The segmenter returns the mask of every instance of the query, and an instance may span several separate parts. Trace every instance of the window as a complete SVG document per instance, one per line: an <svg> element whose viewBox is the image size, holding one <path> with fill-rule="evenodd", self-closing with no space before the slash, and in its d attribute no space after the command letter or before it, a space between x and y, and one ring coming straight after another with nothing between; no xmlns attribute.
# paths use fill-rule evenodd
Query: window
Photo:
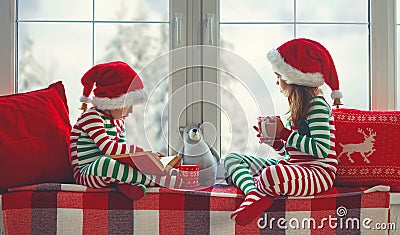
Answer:
<svg viewBox="0 0 400 235"><path fill-rule="evenodd" d="M255 78L247 77L236 80L222 75L221 82L227 85L233 97L239 97L247 100L242 103L233 103L231 98L222 96L222 107L229 112L231 108L241 115L230 115L231 120L223 119L222 124L223 130L233 129L234 133L243 132L244 126L247 126L249 145L238 144L243 141L243 137L234 139L236 134L232 135L232 144L226 141L222 141L222 151L233 151L267 155L271 148L259 144L251 127L256 121L256 117L260 115L281 115L287 112L288 108L287 101L280 93L275 84L276 78L266 58L266 53L289 39L302 37L311 38L322 43L330 51L336 66L344 95L343 101L347 107L355 107L363 109L369 108L369 43L368 1L362 0L354 0L350 2L346 0L332 0L328 1L308 0L286 1L267 1L255 0L238 2L233 4L228 0L220 0L221 16L220 20L221 38L221 44L237 53L250 63L262 76ZM267 98L272 98L272 107L261 107ZM329 87L324 87L324 94L332 104ZM222 131L222 140L229 139L230 132ZM248 95L242 94L247 86ZM239 134L239 136L246 135L246 133ZM242 123L237 126L233 123Z"/></svg>
<svg viewBox="0 0 400 235"><path fill-rule="evenodd" d="M0 2L0 56L7 59L0 60L0 70L5 75L0 78L0 94L20 92L45 86L52 80L63 80L67 90L72 124L78 115L79 98L81 94L80 79L84 72L94 64L117 59L126 61L139 71L143 69L145 86L150 92L150 103L139 112L149 116L134 116L135 123L145 123L139 128L131 122L135 143L165 152L169 145L179 144L178 127L190 123L209 123L206 133L223 156L228 152L234 151L269 155L269 149L258 144L251 127L259 114L284 114L287 108L286 101L275 87L273 74L265 56L269 50L292 38L299 37L309 37L321 42L330 50L340 77L345 106L363 109L400 109L400 91L400 76L395 74L400 62L396 59L399 55L398 39L394 40L400 24L396 16L396 0L331 0L327 1L309 0L255 0L232 2L228 0L143 0L139 1L117 0L113 1L101 0L19 0ZM161 64L156 69L144 70L154 60ZM207 50L213 46L222 46L221 50ZM202 63L212 63L210 67L201 66ZM198 49L197 45L212 46ZM325 93L328 98L330 91L326 88ZM212 102L203 102L209 96ZM211 88L203 84L214 84ZM227 70L218 69L225 66ZM233 63L232 58L240 65Z"/></svg>
<svg viewBox="0 0 400 235"><path fill-rule="evenodd" d="M169 50L169 7L167 1L159 0L143 1L71 0L19 0L16 5L17 65L17 81L18 93L44 87L56 80L62 80L66 88L67 98L69 103L71 124L74 124L80 112L79 108L80 104L79 98L82 94L81 77L92 65L109 61L120 60L128 63L139 73L149 94L148 106L136 106L132 117L127 118L128 140L147 149L152 148L162 152L167 152L167 144L162 137L163 132L169 133L167 129L160 130L154 127L164 126L168 120L168 112L155 112L155 106L159 111L166 105L168 90L168 79L159 77L169 67L167 63L153 71L149 71L150 65L144 69L145 65ZM142 133L146 133L146 139Z"/></svg>

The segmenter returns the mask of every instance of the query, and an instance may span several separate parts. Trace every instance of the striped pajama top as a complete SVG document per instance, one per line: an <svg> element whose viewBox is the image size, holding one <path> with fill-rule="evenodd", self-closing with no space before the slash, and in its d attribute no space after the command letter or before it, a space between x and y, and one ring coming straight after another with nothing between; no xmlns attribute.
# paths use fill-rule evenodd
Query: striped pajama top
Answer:
<svg viewBox="0 0 400 235"><path fill-rule="evenodd" d="M285 160L280 160L280 164L286 164L311 165L324 168L330 171L334 174L336 172L338 164L335 148L335 131L334 119L332 115L332 109L322 96L316 96L311 99L310 108L305 120L308 125L309 130L308 134L300 134L298 129L291 126L291 130L285 129L281 135L282 140L280 145L276 146L276 150L281 149L280 154L289 156L289 158Z"/></svg>
<svg viewBox="0 0 400 235"><path fill-rule="evenodd" d="M101 111L94 108L91 108L82 113L78 119L72 130L70 139L71 163L74 173L74 177L84 166L93 162L101 156L106 156L129 153L131 147L126 144L126 135L124 119L113 119L109 116ZM133 147L133 149L139 151L140 147Z"/></svg>

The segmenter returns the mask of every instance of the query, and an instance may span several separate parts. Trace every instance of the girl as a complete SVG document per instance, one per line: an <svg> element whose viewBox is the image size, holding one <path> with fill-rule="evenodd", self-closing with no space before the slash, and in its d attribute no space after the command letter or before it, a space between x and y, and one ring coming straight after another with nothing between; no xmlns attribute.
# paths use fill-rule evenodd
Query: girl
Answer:
<svg viewBox="0 0 400 235"><path fill-rule="evenodd" d="M256 218L271 205L273 201L272 197L277 197L281 195L300 196L312 195L326 191L332 187L338 165L335 149L335 127L331 109L318 88L325 83L333 90L331 97L335 100L334 104L339 105L342 94L338 91L339 85L337 74L333 61L328 51L320 43L307 39L295 39L285 43L278 48L270 51L267 56L277 77L277 84L284 96L288 98L289 108L289 125L286 129L279 117L270 117L275 126L259 122L256 128L259 137L274 136L273 141L265 141L286 158L278 161L234 153L227 156L224 163L226 171L231 178L233 183L242 190L245 195L245 199L236 211L232 213L231 217L238 225L246 225Z"/></svg>
<svg viewBox="0 0 400 235"><path fill-rule="evenodd" d="M142 147L127 144L125 140L125 125L124 120L133 110L134 105L142 103L146 101L146 95L142 81L136 73L130 66L123 62L110 62L103 64L98 64L85 73L81 80L84 87L83 94L80 100L84 103L82 107L84 111L78 119L72 130L70 139L71 163L73 169L73 173L76 183L88 186L94 188L100 188L105 187L111 184L115 184L118 191L133 200L137 200L144 196L145 192L145 186L151 186L158 185L162 182L163 186L178 188L181 186L181 179L171 176L159 176L145 175L138 170L127 165L121 164L108 156L132 152L143 151ZM91 93L94 85L96 85L93 99L88 99ZM86 110L86 102L91 102L94 107Z"/></svg>

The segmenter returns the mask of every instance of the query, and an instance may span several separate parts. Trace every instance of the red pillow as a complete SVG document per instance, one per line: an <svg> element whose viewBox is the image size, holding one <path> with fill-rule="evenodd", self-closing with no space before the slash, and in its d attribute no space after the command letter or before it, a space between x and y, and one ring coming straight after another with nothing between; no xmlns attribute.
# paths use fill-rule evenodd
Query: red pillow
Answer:
<svg viewBox="0 0 400 235"><path fill-rule="evenodd" d="M60 82L56 82L45 89L19 94L4 96L0 96L0 107L1 112L0 119L0 189L5 189L10 187L47 182L73 182L72 171L69 162L69 139L71 128L69 120L67 101L63 84Z"/></svg>
<svg viewBox="0 0 400 235"><path fill-rule="evenodd" d="M381 184L390 186L392 191L400 191L400 153L399 149L400 145L400 111L365 111L353 109L342 109L334 109L335 124L336 126L336 150L339 162L339 166L337 174L336 185L341 186L371 186Z"/></svg>

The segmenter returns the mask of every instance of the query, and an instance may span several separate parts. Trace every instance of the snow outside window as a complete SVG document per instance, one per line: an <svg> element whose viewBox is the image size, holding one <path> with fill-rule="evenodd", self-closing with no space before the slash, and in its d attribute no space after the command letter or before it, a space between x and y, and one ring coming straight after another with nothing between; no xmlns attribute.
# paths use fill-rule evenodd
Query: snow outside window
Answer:
<svg viewBox="0 0 400 235"><path fill-rule="evenodd" d="M161 130L160 126L168 126L168 112L164 111L169 91L168 78L160 76L168 71L168 61L150 71L146 65L169 50L169 8L168 1L160 0L148 0L132 1L116 0L112 1L104 0L19 0L16 5L17 73L18 92L23 92L45 87L53 81L62 80L65 86L69 104L71 124L74 124L80 113L80 105L79 98L82 94L83 87L80 83L80 79L86 71L96 64L117 60L124 61L133 67L135 71L139 73L149 94L149 102L145 105L135 106L133 114L127 118L127 131L128 141L143 147L166 153L168 148L166 139L161 137L168 134L168 128Z"/></svg>

